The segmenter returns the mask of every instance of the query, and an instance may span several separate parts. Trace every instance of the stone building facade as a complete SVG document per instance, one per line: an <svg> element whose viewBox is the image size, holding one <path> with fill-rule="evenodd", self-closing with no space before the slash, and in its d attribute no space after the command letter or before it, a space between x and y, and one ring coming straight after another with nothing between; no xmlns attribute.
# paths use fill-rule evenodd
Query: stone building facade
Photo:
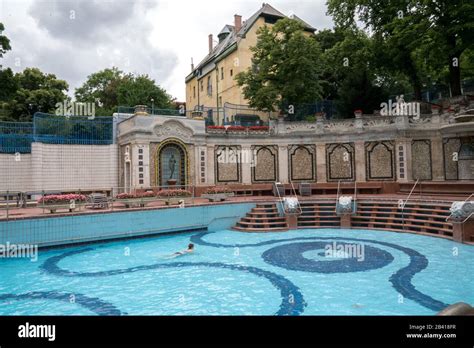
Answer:
<svg viewBox="0 0 474 348"><path fill-rule="evenodd" d="M474 157L469 152L474 143L474 122L468 122L460 125L451 114L410 116L362 116L354 119L326 121L320 118L315 122L284 122L279 120L271 121L269 130L233 130L206 128L204 121L174 116L134 116L118 124L118 133L120 185L137 188L168 185L168 176L173 168L172 178L177 184L203 186L214 185L304 182L321 183L344 181L368 182L373 181L409 182L417 179L429 181L474 180Z"/></svg>

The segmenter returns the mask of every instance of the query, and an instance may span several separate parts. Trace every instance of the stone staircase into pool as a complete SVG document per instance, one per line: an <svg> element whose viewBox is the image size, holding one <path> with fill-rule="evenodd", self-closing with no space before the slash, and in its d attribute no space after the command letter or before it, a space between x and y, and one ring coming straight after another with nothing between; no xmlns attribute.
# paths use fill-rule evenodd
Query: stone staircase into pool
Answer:
<svg viewBox="0 0 474 348"><path fill-rule="evenodd" d="M287 231L289 228L285 216L281 216L275 203L260 203L241 219L233 229L236 230L246 232L264 232Z"/></svg>

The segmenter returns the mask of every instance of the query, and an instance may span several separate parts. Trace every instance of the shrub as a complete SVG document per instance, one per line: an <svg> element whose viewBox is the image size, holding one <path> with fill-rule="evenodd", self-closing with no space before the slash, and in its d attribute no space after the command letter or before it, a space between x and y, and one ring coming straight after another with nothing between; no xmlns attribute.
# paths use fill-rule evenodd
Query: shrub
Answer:
<svg viewBox="0 0 474 348"><path fill-rule="evenodd" d="M147 192L129 193L122 193L117 195L116 198L117 199L127 199L146 198L151 198L156 196L154 192L152 191L145 191Z"/></svg>
<svg viewBox="0 0 474 348"><path fill-rule="evenodd" d="M252 126L248 128L248 129L252 131L252 130L259 131L268 131L269 129L269 127L267 126Z"/></svg>
<svg viewBox="0 0 474 348"><path fill-rule="evenodd" d="M220 129L225 130L225 127L223 126L209 126L206 128L211 129Z"/></svg>
<svg viewBox="0 0 474 348"><path fill-rule="evenodd" d="M71 199L77 202L83 202L87 200L87 196L80 194L60 194L58 195L46 195L42 197L38 200L38 203L51 204L59 204L70 203Z"/></svg>
<svg viewBox="0 0 474 348"><path fill-rule="evenodd" d="M204 193L205 194L214 194L225 193L229 193L233 192L231 189L226 186L214 186L216 187L211 187L206 189Z"/></svg>
<svg viewBox="0 0 474 348"><path fill-rule="evenodd" d="M182 189L161 189L157 194L157 196L162 197L182 197L191 196L192 194L190 191Z"/></svg>
<svg viewBox="0 0 474 348"><path fill-rule="evenodd" d="M246 129L246 127L242 126L230 126L226 129L229 131L245 131Z"/></svg>

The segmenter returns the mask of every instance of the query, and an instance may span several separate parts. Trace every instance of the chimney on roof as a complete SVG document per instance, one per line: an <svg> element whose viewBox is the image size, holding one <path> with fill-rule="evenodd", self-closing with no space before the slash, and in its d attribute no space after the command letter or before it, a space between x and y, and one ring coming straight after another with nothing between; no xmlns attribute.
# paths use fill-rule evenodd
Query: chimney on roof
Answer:
<svg viewBox="0 0 474 348"><path fill-rule="evenodd" d="M240 30L242 26L242 16L240 15L235 14L234 17L234 27L235 33L238 33Z"/></svg>
<svg viewBox="0 0 474 348"><path fill-rule="evenodd" d="M210 33L208 37L209 53L211 53L213 49L213 35L211 34Z"/></svg>
<svg viewBox="0 0 474 348"><path fill-rule="evenodd" d="M193 59L191 56L191 71L194 71L194 66Z"/></svg>

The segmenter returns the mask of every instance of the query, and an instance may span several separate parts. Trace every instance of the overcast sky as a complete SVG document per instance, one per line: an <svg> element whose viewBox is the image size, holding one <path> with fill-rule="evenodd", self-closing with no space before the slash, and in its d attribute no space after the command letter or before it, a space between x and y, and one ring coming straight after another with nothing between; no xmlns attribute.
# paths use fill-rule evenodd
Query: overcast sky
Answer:
<svg viewBox="0 0 474 348"><path fill-rule="evenodd" d="M11 41L12 50L5 54L1 64L18 72L27 67L39 67L42 71L55 74L69 83L69 95L73 95L74 89L82 84L90 74L108 67L117 66L123 71L148 75L180 101L185 101L185 89L184 78L190 71L191 56L197 64L208 52L208 34L213 33L215 38L225 24L233 24L233 14L241 14L244 21L261 7L263 1L247 0L111 0L0 0L0 20L5 26L5 34ZM268 3L286 15L295 14L316 28L321 29L332 27L332 19L326 15L325 0L275 0Z"/></svg>

